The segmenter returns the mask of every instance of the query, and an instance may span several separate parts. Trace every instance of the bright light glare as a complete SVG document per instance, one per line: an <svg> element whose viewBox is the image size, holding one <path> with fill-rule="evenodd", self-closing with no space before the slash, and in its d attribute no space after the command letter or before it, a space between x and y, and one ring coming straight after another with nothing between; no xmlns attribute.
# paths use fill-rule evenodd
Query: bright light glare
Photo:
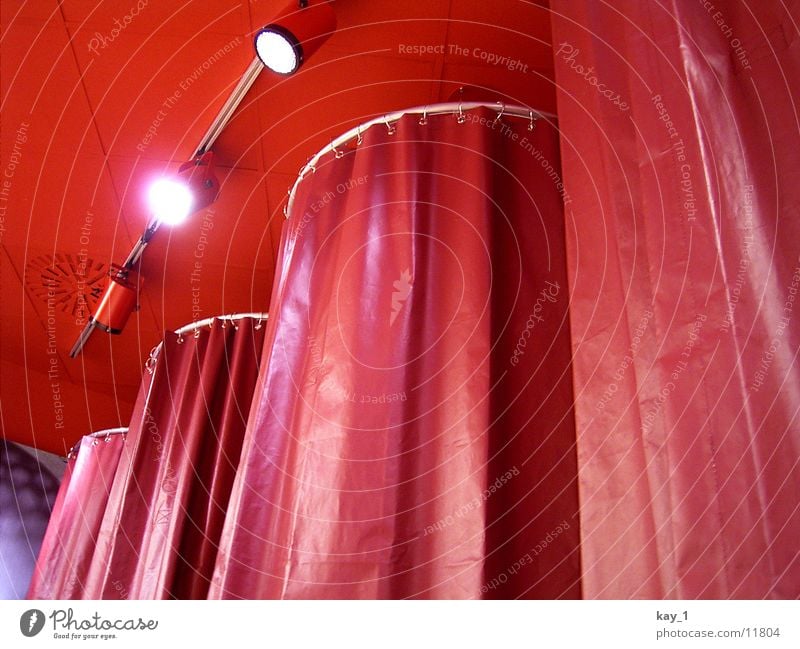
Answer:
<svg viewBox="0 0 800 649"><path fill-rule="evenodd" d="M151 185L148 196L151 209L155 218L168 225L175 225L181 223L190 214L193 201L192 193L185 184L172 180L163 178L156 181Z"/></svg>
<svg viewBox="0 0 800 649"><path fill-rule="evenodd" d="M280 74L288 74L294 72L299 65L298 58L294 48L289 40L281 34L270 31L263 31L256 37L256 50L260 59L265 66Z"/></svg>

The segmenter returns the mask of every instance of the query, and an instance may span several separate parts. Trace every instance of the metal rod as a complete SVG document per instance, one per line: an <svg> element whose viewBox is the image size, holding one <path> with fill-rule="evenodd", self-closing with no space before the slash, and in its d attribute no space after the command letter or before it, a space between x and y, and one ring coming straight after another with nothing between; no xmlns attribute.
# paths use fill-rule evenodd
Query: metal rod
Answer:
<svg viewBox="0 0 800 649"><path fill-rule="evenodd" d="M314 168L322 156L337 149L352 139L362 139L364 130L377 125L392 128L392 124L406 115L413 114L422 114L426 120L429 115L444 114L456 114L463 115L464 112L478 108L487 108L497 111L499 115L530 119L545 119L549 121L556 121L556 115L548 112L535 110L518 105L506 105L502 103L480 102L449 102L415 107L374 118L359 125L349 130L318 151L306 164L300 171L296 180L290 191L286 211L287 219L291 212L297 187L308 171Z"/></svg>
<svg viewBox="0 0 800 649"><path fill-rule="evenodd" d="M126 427L118 427L116 428L110 428L97 431L89 434L89 437L97 438L102 437L106 437L111 435L120 434L126 434L130 430Z"/></svg>
<svg viewBox="0 0 800 649"><path fill-rule="evenodd" d="M193 159L208 151L213 145L232 117L263 68L260 60L256 55L247 68L216 116L195 150ZM131 270L139 261L147 245L161 225L160 221L153 219L131 250L122 266L123 270ZM86 325L70 351L69 358L74 358L80 353L87 343L95 328L91 320Z"/></svg>
<svg viewBox="0 0 800 649"><path fill-rule="evenodd" d="M95 328L93 320L90 319L84 327L81 333L70 351L69 356L71 358L75 358L82 350L88 341Z"/></svg>
<svg viewBox="0 0 800 649"><path fill-rule="evenodd" d="M194 157L201 155L209 150L229 122L238 107L263 68L263 64L256 55L245 71L237 84L213 121L194 153Z"/></svg>
<svg viewBox="0 0 800 649"><path fill-rule="evenodd" d="M125 270L131 270L138 262L152 237L159 228L161 223L158 219L153 219L139 239L134 245L124 263L122 269Z"/></svg>
<svg viewBox="0 0 800 649"><path fill-rule="evenodd" d="M124 435L128 433L129 429L126 427L118 427L112 428L104 429L90 433L86 437L97 439L102 438L109 439L110 436L119 434ZM76 457L81 445L81 440L78 440L68 452L66 460L74 459ZM94 442L95 446L98 442Z"/></svg>

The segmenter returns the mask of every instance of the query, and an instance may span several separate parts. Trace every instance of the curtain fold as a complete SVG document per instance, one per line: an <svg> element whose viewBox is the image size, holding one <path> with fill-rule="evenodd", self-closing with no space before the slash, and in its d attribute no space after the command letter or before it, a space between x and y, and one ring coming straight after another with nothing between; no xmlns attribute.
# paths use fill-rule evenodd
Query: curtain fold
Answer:
<svg viewBox="0 0 800 649"><path fill-rule="evenodd" d="M80 599L86 585L86 576L94 557L94 550L99 538L100 527L108 504L108 497L125 440L124 434L115 434L104 437L85 436L68 458L67 467L61 483L37 560L27 596L31 599Z"/></svg>
<svg viewBox="0 0 800 649"><path fill-rule="evenodd" d="M90 560L80 564L82 580L76 589L63 588L58 574L66 561L58 556L40 556L38 595L59 598L112 599L205 599L231 488L238 465L244 432L257 377L264 332L263 322L247 318L232 322L218 321L183 335L168 334L150 372L145 374L129 430L116 470L104 475L109 488L104 492L98 488L96 453L85 454L86 438L70 475L69 484L59 496L65 507L51 525L53 535L70 535L59 544L59 552L66 557L93 540L94 550ZM75 515L68 513L66 507L74 509L88 508L100 515L92 519L98 532L87 539L85 530L74 527Z"/></svg>
<svg viewBox="0 0 800 649"><path fill-rule="evenodd" d="M591 598L795 598L800 596L800 462L797 291L800 286L800 222L794 217L799 207L796 89L800 80L800 52L792 18L780 3L699 2L633 3L553 0L553 33L565 179L572 201L566 216L580 488L584 596Z"/></svg>
<svg viewBox="0 0 800 649"><path fill-rule="evenodd" d="M363 142L338 154L328 153L300 183L283 235L259 383L209 596L232 598L397 598L580 597L576 474L562 201L556 128L542 119L532 132L527 122L479 108L460 123L455 115L404 116L393 129L375 125L364 132Z"/></svg>

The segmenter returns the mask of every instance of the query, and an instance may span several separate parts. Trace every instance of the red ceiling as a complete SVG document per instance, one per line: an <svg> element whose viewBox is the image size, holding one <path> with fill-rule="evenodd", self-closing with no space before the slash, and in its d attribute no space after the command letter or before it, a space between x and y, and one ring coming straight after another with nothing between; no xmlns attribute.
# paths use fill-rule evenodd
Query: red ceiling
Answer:
<svg viewBox="0 0 800 649"><path fill-rule="evenodd" d="M143 196L149 178L188 159L211 121L253 56L252 35L287 3L268 0L189 0L166 3L153 0L3 0L0 14L2 151L0 162L0 335L1 423L6 438L62 454L84 433L128 423L146 357L165 331L193 320L190 273L196 259L201 259L200 316L267 310L287 191L304 161L338 134L371 117L407 107L447 100L460 85L485 88L487 98L555 111L549 13L544 2L465 0L390 1L386 0L336 0L337 31L294 77L282 78L263 71L214 149L222 166L220 198L211 208L175 230L162 229L144 255L142 305L119 337L96 332L80 357L71 360L67 355L81 328L73 312L75 285L68 268L88 256L101 270L113 262L121 263L149 218ZM479 51L517 59L528 69L511 71L480 59ZM59 278L60 295L73 300L48 302L41 275ZM444 45L444 52L418 56L404 53L400 45ZM217 60L209 57L227 45L229 51ZM201 235L210 228L212 235L204 248Z"/></svg>

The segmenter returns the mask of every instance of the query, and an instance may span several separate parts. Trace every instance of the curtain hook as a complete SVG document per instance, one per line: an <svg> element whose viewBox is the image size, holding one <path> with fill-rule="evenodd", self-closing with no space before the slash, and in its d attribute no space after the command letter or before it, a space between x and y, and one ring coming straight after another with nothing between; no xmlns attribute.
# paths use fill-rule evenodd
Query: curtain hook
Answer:
<svg viewBox="0 0 800 649"><path fill-rule="evenodd" d="M300 178L304 177L307 170L311 170L312 175L316 172L316 167L312 164L313 156L312 156L307 159L306 164L299 170L298 175ZM291 194L291 187L288 191L289 194Z"/></svg>
<svg viewBox="0 0 800 649"><path fill-rule="evenodd" d="M361 134L361 127L360 123L357 127L357 137L356 144L358 145L362 144L363 140L363 138Z"/></svg>
<svg viewBox="0 0 800 649"><path fill-rule="evenodd" d="M231 323L235 331L238 331L239 327L237 318L238 314L234 313L232 318L231 319Z"/></svg>
<svg viewBox="0 0 800 649"><path fill-rule="evenodd" d="M184 341L183 335L180 331L178 334L177 332L177 342L178 344L182 344Z"/></svg>
<svg viewBox="0 0 800 649"><path fill-rule="evenodd" d="M200 334L200 330L199 327L195 327L194 330L194 336L192 336L196 339L199 338Z"/></svg>
<svg viewBox="0 0 800 649"><path fill-rule="evenodd" d="M262 326L262 319L263 318L259 317L255 326L254 327L255 330L260 330L260 329Z"/></svg>
<svg viewBox="0 0 800 649"><path fill-rule="evenodd" d="M421 118L419 120L419 124L422 125L426 125L428 120L427 119L427 106L425 106L423 110L423 114Z"/></svg>
<svg viewBox="0 0 800 649"><path fill-rule="evenodd" d="M159 345L152 348L148 358L146 361L144 367L148 374L153 374L155 365L157 361L157 357L158 353Z"/></svg>
<svg viewBox="0 0 800 649"><path fill-rule="evenodd" d="M535 128L536 124L536 120L534 119L533 112L532 110L529 110L529 115L530 121L528 127L528 131L533 131Z"/></svg>
<svg viewBox="0 0 800 649"><path fill-rule="evenodd" d="M338 159L342 158L344 156L344 152L336 149L335 145L333 144L333 140L331 140L331 144L330 145L335 155L335 158Z"/></svg>
<svg viewBox="0 0 800 649"><path fill-rule="evenodd" d="M500 121L504 113L505 109L505 104L502 102L497 102L499 103L501 107L499 112L495 118L492 124L493 127Z"/></svg>
<svg viewBox="0 0 800 649"><path fill-rule="evenodd" d="M387 127L387 131L389 135L391 135L395 134L396 130L394 126L390 124L388 120L388 116L384 115L384 121Z"/></svg>
<svg viewBox="0 0 800 649"><path fill-rule="evenodd" d="M462 104L463 103L459 102L458 111L457 122L458 124L462 124L466 121L466 117L463 111Z"/></svg>
<svg viewBox="0 0 800 649"><path fill-rule="evenodd" d="M108 443L111 441L111 437L110 433L107 433L104 439L105 444L106 443Z"/></svg>

